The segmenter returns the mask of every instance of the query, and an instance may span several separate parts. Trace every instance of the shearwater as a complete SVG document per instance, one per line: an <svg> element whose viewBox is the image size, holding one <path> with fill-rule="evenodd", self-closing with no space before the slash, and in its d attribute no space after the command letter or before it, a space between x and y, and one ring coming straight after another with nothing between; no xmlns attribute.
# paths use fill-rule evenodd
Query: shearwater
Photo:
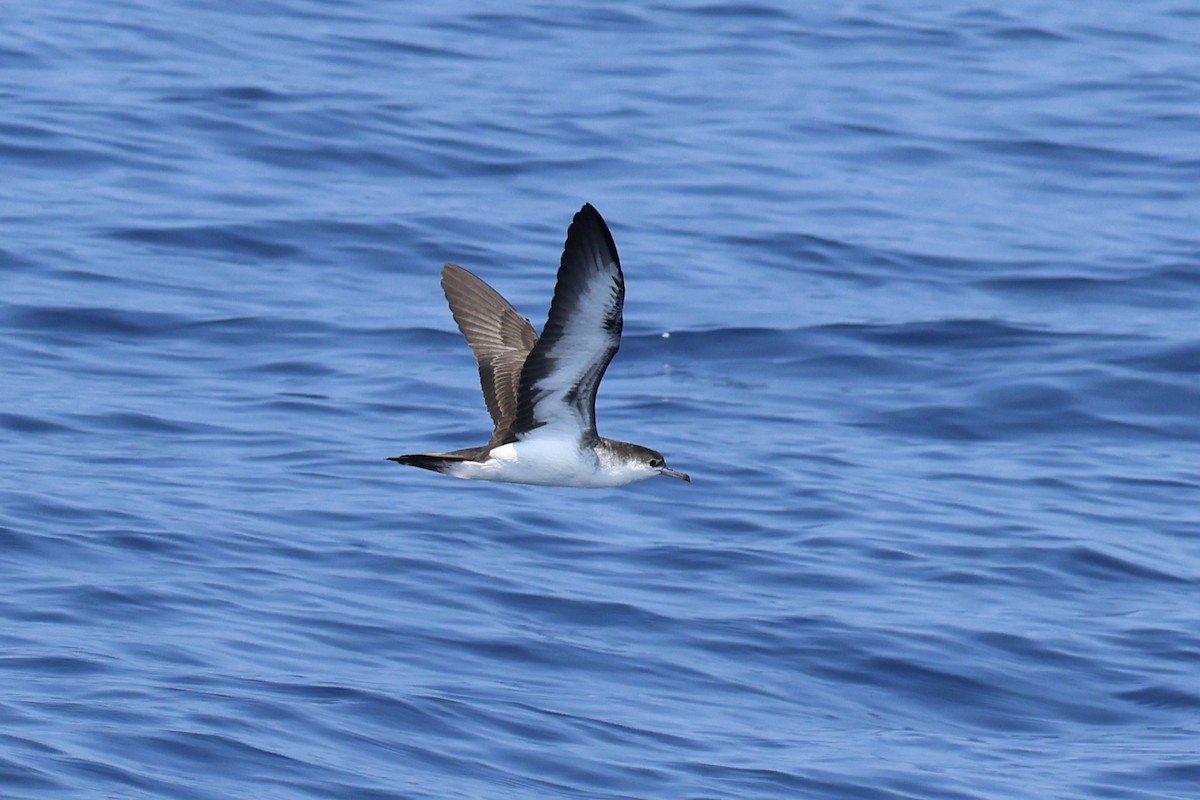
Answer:
<svg viewBox="0 0 1200 800"><path fill-rule="evenodd" d="M576 214L568 230L549 314L541 336L502 296L474 274L454 264L445 264L440 281L453 315L477 361L484 400L495 427L487 445L440 453L423 453L398 456L390 460L462 479L587 488L614 487L660 475L691 481L689 475L669 468L662 454L643 446L598 436L595 419L595 400L599 383L619 347L623 323L624 279L615 245L606 223L593 206L587 204Z"/></svg>

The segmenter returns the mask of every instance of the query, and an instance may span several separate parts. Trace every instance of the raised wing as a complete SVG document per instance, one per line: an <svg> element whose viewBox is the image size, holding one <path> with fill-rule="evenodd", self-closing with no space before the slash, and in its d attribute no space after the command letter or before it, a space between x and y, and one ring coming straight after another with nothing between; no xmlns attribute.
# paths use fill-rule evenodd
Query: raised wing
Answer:
<svg viewBox="0 0 1200 800"><path fill-rule="evenodd" d="M517 416L518 410L517 396L522 368L527 356L539 339L528 320L522 316L497 292L475 275L456 265L448 263L443 267L441 283L456 323L472 350L478 365L482 392L486 406L494 424L493 441L507 434Z"/></svg>
<svg viewBox="0 0 1200 800"><path fill-rule="evenodd" d="M588 442L596 440L595 399L598 386L621 341L624 282L616 248L605 221L590 204L584 204L569 227L548 319L541 336L523 363L517 397L517 416L509 432L509 438L524 438L537 428L577 436Z"/></svg>

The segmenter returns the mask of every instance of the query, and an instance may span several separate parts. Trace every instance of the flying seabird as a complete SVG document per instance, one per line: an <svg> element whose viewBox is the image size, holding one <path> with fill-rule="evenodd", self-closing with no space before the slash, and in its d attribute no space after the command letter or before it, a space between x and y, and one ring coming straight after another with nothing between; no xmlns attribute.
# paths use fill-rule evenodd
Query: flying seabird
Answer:
<svg viewBox="0 0 1200 800"><path fill-rule="evenodd" d="M484 400L495 427L487 445L440 453L423 453L398 456L390 460L462 479L587 488L613 487L661 475L691 482L689 475L669 468L662 454L647 447L598 436L595 418L595 398L601 379L619 347L623 321L624 279L615 245L606 223L593 206L587 204L576 214L568 230L549 314L541 336L500 294L471 272L447 262L440 281L453 315L477 361Z"/></svg>

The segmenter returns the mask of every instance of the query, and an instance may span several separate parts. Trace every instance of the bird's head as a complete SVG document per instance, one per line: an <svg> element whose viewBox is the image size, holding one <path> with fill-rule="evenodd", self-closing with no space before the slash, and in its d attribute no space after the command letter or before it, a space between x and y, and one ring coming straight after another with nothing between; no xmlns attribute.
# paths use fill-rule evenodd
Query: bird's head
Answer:
<svg viewBox="0 0 1200 800"><path fill-rule="evenodd" d="M608 444L610 449L623 468L633 473L640 473L636 479L641 479L662 475L679 479L690 483L691 479L688 474L670 468L667 464L663 455L658 451L639 445L609 440Z"/></svg>

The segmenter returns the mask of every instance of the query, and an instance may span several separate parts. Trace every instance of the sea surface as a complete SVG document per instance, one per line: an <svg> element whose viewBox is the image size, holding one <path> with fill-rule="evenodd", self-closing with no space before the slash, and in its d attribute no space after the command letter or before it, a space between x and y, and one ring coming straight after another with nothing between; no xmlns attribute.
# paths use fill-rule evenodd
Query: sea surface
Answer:
<svg viewBox="0 0 1200 800"><path fill-rule="evenodd" d="M554 2L466 3L21 0L3 5L0 69L0 798L566 800L1015 800L1200 798L1200 12L1194 2ZM490 430L473 363L439 292L440 265L453 260L485 278L541 328L567 224L585 201L609 220L628 280L624 343L599 393L600 432L657 448L695 483L661 479L600 491L467 483L386 462L387 455L482 444Z"/></svg>

